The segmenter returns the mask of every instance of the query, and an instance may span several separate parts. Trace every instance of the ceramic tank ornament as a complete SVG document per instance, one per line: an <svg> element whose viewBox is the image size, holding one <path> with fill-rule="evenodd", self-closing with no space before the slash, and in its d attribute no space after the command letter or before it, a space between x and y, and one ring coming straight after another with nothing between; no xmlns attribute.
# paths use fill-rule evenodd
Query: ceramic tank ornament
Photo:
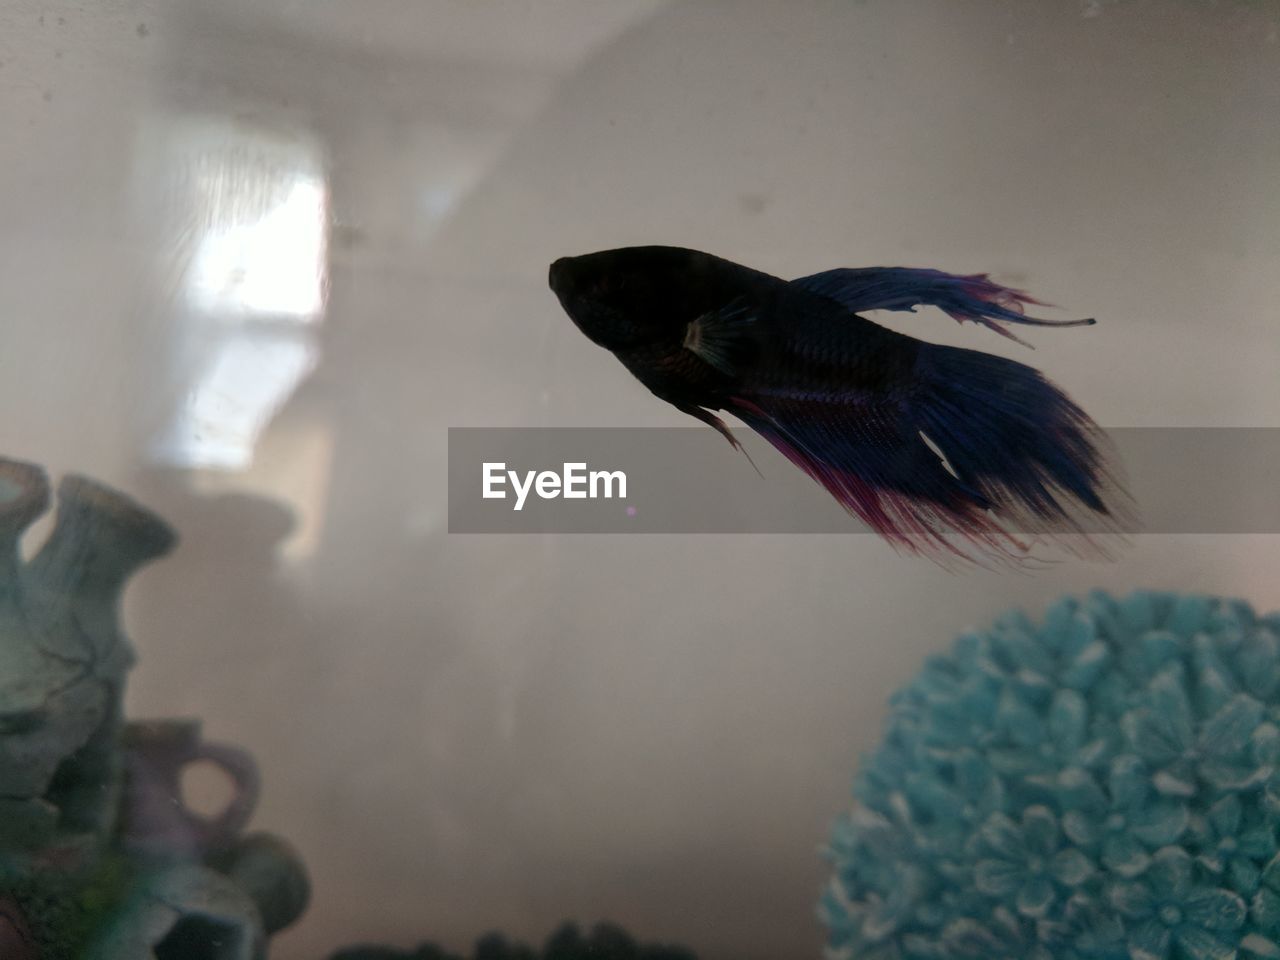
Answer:
<svg viewBox="0 0 1280 960"><path fill-rule="evenodd" d="M1098 591L1085 598L1063 598L1038 622L1015 610L987 629L962 635L949 653L931 658L915 680L893 697L882 744L863 762L855 787L857 805L836 825L828 851L835 870L820 909L830 933L829 957L853 960L1268 960L1280 955L1280 613L1260 614L1240 600L1141 591L1119 599Z"/></svg>
<svg viewBox="0 0 1280 960"><path fill-rule="evenodd" d="M0 956L5 960L135 960L257 960L266 956L269 936L301 916L310 894L302 861L284 841L266 834L243 835L258 794L258 771L251 756L238 748L203 742L197 720L126 723L122 706L126 675L135 654L120 625L119 608L124 585L140 567L172 550L176 537L165 522L127 497L85 477L67 476L60 485L54 529L29 563L21 559L20 538L49 507L51 487L43 470L32 464L0 459ZM197 761L214 763L234 784L233 800L217 817L204 818L184 806L180 784L183 767Z"/></svg>

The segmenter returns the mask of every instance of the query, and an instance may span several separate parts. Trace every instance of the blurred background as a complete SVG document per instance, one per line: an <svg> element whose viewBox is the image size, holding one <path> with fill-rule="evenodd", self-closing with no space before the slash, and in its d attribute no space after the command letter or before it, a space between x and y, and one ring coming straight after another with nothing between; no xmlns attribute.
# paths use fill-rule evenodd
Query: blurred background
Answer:
<svg viewBox="0 0 1280 960"><path fill-rule="evenodd" d="M1280 537L1142 536L1115 565L1066 562L1036 576L948 573L866 536L450 536L445 528L447 427L683 424L571 326L546 286L546 264L561 255L648 241L697 247L788 277L842 265L904 264L992 274L1099 325L1034 335L1034 362L1107 426L1280 426L1280 5L1270 0L972 0L960 3L564 0L193 0L0 3L0 409L0 453L116 484L171 519L184 542L131 586L124 612L141 657L128 693L133 716L201 715L209 737L251 748L267 776L257 824L290 837L311 866L316 900L272 955L303 960L359 940L465 946L491 927L539 942L561 918L617 920L645 939L682 941L710 960L817 956L823 936L813 910L826 871L819 850L861 753L875 743L887 694L956 633L1015 604L1038 610L1063 591L1144 586L1239 594L1265 610L1280 606ZM924 337L1027 359L1019 347L934 313L884 320Z"/></svg>

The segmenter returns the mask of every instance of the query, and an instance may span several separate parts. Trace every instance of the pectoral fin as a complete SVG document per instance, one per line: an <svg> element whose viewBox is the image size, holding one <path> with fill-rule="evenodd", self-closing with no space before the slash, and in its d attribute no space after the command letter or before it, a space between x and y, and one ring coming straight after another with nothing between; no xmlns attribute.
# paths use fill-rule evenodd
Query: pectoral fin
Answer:
<svg viewBox="0 0 1280 960"><path fill-rule="evenodd" d="M683 346L721 372L731 376L739 373L743 365L750 362L759 347L759 322L755 312L739 299L720 309L704 314L689 323L684 337Z"/></svg>

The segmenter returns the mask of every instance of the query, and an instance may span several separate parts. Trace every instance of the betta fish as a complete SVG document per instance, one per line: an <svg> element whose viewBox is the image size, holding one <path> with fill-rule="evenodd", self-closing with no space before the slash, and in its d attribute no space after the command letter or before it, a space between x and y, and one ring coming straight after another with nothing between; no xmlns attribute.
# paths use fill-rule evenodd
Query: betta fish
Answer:
<svg viewBox="0 0 1280 960"><path fill-rule="evenodd" d="M972 321L1017 341L1007 324L1059 327L1091 325L1093 320L1044 320L1025 315L1025 304L1043 304L1020 291L998 285L984 274L954 275L931 269L888 267L831 270L789 281L692 249L643 245L559 259L550 266L549 284L573 322L590 340L612 352L645 387L677 409L713 427L740 449L733 432L715 412L726 411L755 431L828 491L848 511L897 547L941 559L1024 558L1028 549L1016 533L1117 533L1123 523L1117 505L1124 498L1110 467L1105 437L1079 406L1035 369L1000 356L923 341L879 325L860 315L871 310L912 311L920 304L938 308L959 322ZM1077 552L1103 552L1086 536L1067 546Z"/></svg>

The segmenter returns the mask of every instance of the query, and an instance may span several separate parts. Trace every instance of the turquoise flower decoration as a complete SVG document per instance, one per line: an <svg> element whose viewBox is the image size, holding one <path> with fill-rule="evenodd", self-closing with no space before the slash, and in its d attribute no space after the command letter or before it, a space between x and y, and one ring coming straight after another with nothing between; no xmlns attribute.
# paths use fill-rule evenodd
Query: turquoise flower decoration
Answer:
<svg viewBox="0 0 1280 960"><path fill-rule="evenodd" d="M834 960L1280 960L1280 614L1258 615L1243 601L1143 592L1119 599L1097 592L1057 602L1038 625L1018 611L1004 615L990 630L961 635L948 655L932 658L913 682L893 697L883 742L863 763L855 784L855 806L833 829L827 852L834 871L819 906Z"/></svg>

